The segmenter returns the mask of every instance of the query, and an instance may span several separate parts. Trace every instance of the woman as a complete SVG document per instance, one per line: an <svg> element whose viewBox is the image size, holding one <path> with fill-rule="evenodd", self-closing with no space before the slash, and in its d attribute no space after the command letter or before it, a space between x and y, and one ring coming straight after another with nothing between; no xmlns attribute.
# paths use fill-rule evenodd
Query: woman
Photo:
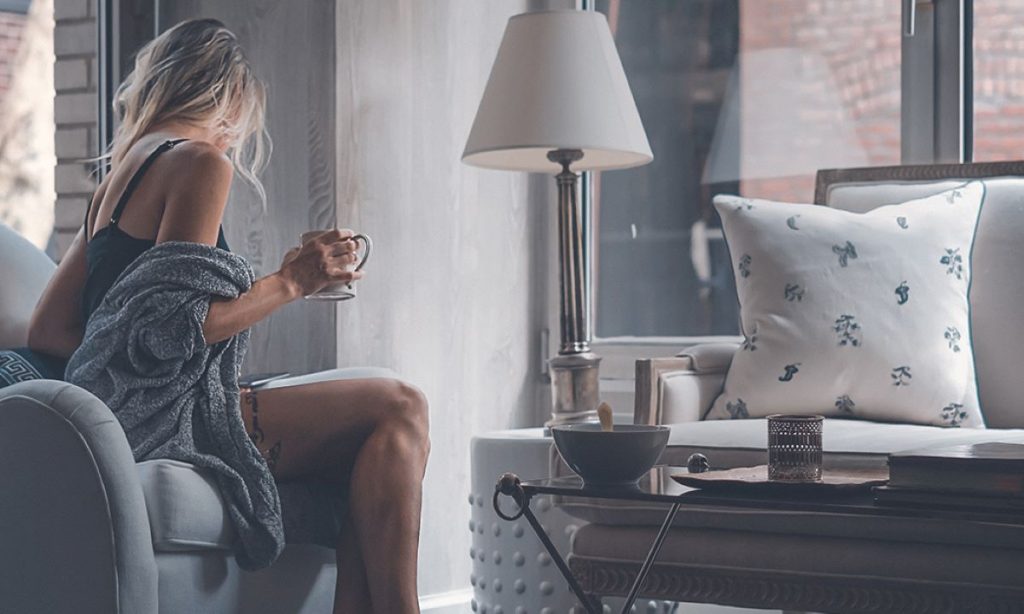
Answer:
<svg viewBox="0 0 1024 614"><path fill-rule="evenodd" d="M88 322L122 272L157 245L174 242L227 248L220 227L234 171L263 193L256 176L263 155L264 85L256 78L234 35L215 20L194 20L177 25L139 50L133 71L118 90L115 106L121 122L110 148L110 172L97 189L84 224L37 305L29 331L29 346L34 352L66 360L82 345ZM323 382L264 390L241 391L241 418L253 442L275 479L326 478L348 493L350 511L338 540L335 612L417 612L416 569L422 480L429 448L426 401L417 389L392 379L367 379ZM332 231L289 252L278 271L258 280L235 298L209 300L201 333L209 347L230 340L284 305L334 282L359 279L363 274L350 271L357 247L349 230Z"/></svg>

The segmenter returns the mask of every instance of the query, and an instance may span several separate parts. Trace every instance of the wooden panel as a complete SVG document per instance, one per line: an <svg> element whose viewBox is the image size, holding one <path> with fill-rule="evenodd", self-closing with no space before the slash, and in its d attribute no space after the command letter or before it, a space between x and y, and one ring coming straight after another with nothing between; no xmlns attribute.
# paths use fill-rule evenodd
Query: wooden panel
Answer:
<svg viewBox="0 0 1024 614"><path fill-rule="evenodd" d="M161 29L167 29L182 20L200 17L219 18L239 37L259 75L268 83L267 125L274 145L273 155L263 177L268 197L266 211L240 178L236 178L223 224L231 249L247 257L259 276L276 271L285 252L298 244L299 235L306 230L333 226L335 201L334 100L334 0L259 0L228 2L216 0L177 0L159 3ZM288 371L301 374L335 366L335 306L298 300L255 326L245 368L249 371Z"/></svg>

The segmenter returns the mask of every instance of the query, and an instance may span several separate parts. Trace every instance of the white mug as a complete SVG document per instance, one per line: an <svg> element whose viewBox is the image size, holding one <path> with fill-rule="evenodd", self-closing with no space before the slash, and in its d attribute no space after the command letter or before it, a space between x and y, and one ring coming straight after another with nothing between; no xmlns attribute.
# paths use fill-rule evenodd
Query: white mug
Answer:
<svg viewBox="0 0 1024 614"><path fill-rule="evenodd" d="M353 282L338 282L328 284L318 291L303 298L310 300L328 300L338 301L356 298L356 288ZM363 245L363 253L358 263L348 266L349 270L360 271L368 261L372 248L372 241L368 235L358 234L347 240L361 241ZM323 230L303 232L300 239L302 245L328 231Z"/></svg>

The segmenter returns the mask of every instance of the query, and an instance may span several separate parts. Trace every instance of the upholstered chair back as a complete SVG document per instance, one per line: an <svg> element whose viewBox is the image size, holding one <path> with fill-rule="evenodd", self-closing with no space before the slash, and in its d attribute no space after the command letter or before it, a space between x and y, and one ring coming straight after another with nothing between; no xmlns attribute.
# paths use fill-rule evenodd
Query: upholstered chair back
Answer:
<svg viewBox="0 0 1024 614"><path fill-rule="evenodd" d="M27 342L27 331L32 312L40 296L55 268L53 261L44 253L8 226L0 222L0 349L25 346Z"/></svg>
<svg viewBox="0 0 1024 614"><path fill-rule="evenodd" d="M996 428L1024 428L1024 380L1019 373L1024 360L1024 210L1024 163L991 163L829 171L820 172L816 202L841 209L862 212L881 205L901 202L951 189L974 177L985 182L986 194L977 230L972 261L972 281L970 293L972 335L981 406L987 425Z"/></svg>

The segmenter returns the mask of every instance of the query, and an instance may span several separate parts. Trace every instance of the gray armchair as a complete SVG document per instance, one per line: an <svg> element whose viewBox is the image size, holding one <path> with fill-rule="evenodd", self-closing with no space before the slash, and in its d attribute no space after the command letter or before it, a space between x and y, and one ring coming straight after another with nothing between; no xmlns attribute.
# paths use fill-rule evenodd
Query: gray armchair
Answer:
<svg viewBox="0 0 1024 614"><path fill-rule="evenodd" d="M182 461L158 460L135 463L123 430L112 412L91 393L65 382L35 379L0 389L0 611L33 614L188 613L306 614L331 612L336 574L334 549L312 543L289 543L275 565L256 573L239 569L231 550L235 536L215 483L199 469ZM47 257L0 223L0 348L23 346L29 314L54 267ZM343 369L276 381L275 387L320 380L394 375L379 369ZM293 485L282 484L282 500Z"/></svg>

